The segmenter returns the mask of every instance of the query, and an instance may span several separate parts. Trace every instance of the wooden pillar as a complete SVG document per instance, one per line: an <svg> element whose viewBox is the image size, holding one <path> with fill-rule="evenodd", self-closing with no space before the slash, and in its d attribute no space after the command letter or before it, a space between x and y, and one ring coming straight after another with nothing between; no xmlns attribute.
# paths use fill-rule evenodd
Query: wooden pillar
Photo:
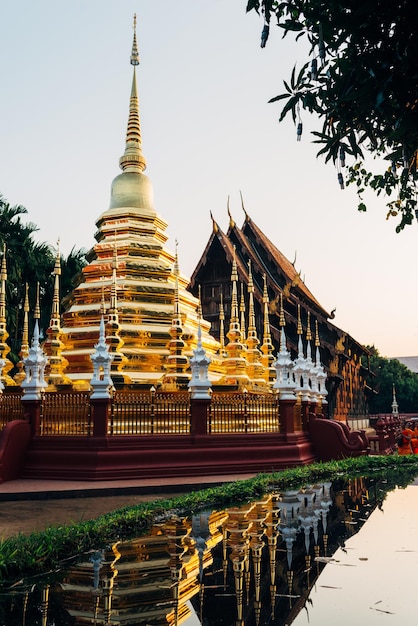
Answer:
<svg viewBox="0 0 418 626"><path fill-rule="evenodd" d="M294 425L294 407L296 403L296 399L279 399L281 431L281 432L285 434L290 434L295 432Z"/></svg>
<svg viewBox="0 0 418 626"><path fill-rule="evenodd" d="M24 419L30 422L32 436L36 436L40 435L40 429L41 405L42 399L33 400L25 400L23 396L21 401L23 405L23 409Z"/></svg>
<svg viewBox="0 0 418 626"><path fill-rule="evenodd" d="M379 452L382 454L388 453L390 448L389 443L389 439L387 435L386 425L383 419L380 418L377 422L375 426L376 434L378 437L379 448Z"/></svg>
<svg viewBox="0 0 418 626"><path fill-rule="evenodd" d="M107 438L108 434L108 425L110 410L111 398L93 398L90 400L92 412L93 427L93 431L92 435L96 438Z"/></svg>
<svg viewBox="0 0 418 626"><path fill-rule="evenodd" d="M211 399L191 399L191 434L193 437L207 435L209 430L208 427L209 410Z"/></svg>
<svg viewBox="0 0 418 626"><path fill-rule="evenodd" d="M307 432L308 428L309 420L310 402L302 400L301 407L301 414L302 430Z"/></svg>

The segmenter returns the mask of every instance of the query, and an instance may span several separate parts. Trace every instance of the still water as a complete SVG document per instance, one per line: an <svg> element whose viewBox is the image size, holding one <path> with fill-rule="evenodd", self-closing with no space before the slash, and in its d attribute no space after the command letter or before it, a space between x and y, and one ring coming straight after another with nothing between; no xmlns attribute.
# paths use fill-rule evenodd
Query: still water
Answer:
<svg viewBox="0 0 418 626"><path fill-rule="evenodd" d="M189 519L170 512L156 521L149 534L130 541L121 541L105 548L94 546L69 567L46 577L10 581L0 592L0 624L4 626L25 625L60 626L84 624L133 625L239 626L286 625L386 625L393 626L413 624L415 610L408 600L416 597L418 581L418 480L403 489L388 490L385 480L362 479L310 485L302 489L284 492L273 489L259 500L223 510L203 511Z"/></svg>

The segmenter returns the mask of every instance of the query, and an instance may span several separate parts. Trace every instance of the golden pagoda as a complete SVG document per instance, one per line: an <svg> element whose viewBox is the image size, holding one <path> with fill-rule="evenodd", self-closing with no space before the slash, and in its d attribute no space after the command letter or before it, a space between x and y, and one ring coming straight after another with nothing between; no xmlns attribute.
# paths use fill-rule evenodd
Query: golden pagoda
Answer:
<svg viewBox="0 0 418 626"><path fill-rule="evenodd" d="M112 335L111 343L118 356L114 381L115 385L159 385L167 371L167 359L173 352L173 310L181 328L182 354L186 357L191 356L197 344L198 324L198 299L186 290L189 281L177 271L175 255L165 247L167 223L156 213L153 204L153 194L151 182L145 174L146 161L143 157L136 75L136 67L139 63L136 35L136 19L134 19L134 35L130 61L133 66L133 72L125 150L119 162L122 172L112 181L110 206L97 220L96 243L87 256L88 265L83 270L83 279L73 292L68 309L63 313L62 338L64 345L62 356L69 362L65 372L76 388L87 388L92 372L90 356L99 335L99 326L103 306L101 292L105 293L107 314L111 317ZM201 319L202 345L212 357L212 378L216 381L220 376L220 360L215 357L220 344L209 335L210 324Z"/></svg>

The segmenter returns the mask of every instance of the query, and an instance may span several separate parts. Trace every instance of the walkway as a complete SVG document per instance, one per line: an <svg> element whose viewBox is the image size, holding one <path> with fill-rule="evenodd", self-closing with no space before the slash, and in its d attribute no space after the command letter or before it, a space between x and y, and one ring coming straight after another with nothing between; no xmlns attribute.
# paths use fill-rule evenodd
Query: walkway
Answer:
<svg viewBox="0 0 418 626"><path fill-rule="evenodd" d="M0 540L20 533L29 534L35 531L41 531L48 527L83 521L94 518L117 509L144 501L168 497L235 480L249 478L255 474L234 476L226 475L199 477L132 480L128 481L102 481L98 482L60 481L20 479L0 484Z"/></svg>

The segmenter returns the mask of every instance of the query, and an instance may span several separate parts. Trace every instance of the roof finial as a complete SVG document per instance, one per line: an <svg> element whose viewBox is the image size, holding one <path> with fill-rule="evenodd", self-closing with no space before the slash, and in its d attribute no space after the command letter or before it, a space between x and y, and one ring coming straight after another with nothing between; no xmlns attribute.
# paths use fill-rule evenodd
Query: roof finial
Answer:
<svg viewBox="0 0 418 626"><path fill-rule="evenodd" d="M230 197L228 194L227 206L227 210L229 218L229 224L230 228L233 228L235 225L235 223L232 217L230 209Z"/></svg>
<svg viewBox="0 0 418 626"><path fill-rule="evenodd" d="M243 196L241 190L240 190L241 206L245 216L245 220L248 221L250 219L248 214L246 210L244 205Z"/></svg>
<svg viewBox="0 0 418 626"><path fill-rule="evenodd" d="M136 33L136 22L137 24L136 14L134 14L134 21L133 26L134 34L133 39L132 50L130 60L131 65L135 66L140 64L139 63L139 56L137 44Z"/></svg>
<svg viewBox="0 0 418 626"><path fill-rule="evenodd" d="M139 57L136 38L136 16L134 16L134 35L130 62L134 67L131 92L128 123L127 127L125 151L119 162L120 167L123 171L134 172L141 172L146 169L146 160L142 153L142 144L139 113L139 107L136 80L136 66L139 65Z"/></svg>
<svg viewBox="0 0 418 626"><path fill-rule="evenodd" d="M219 227L212 213L212 211L210 211L210 216L212 221L213 227L213 231L214 233L218 232L219 228Z"/></svg>

